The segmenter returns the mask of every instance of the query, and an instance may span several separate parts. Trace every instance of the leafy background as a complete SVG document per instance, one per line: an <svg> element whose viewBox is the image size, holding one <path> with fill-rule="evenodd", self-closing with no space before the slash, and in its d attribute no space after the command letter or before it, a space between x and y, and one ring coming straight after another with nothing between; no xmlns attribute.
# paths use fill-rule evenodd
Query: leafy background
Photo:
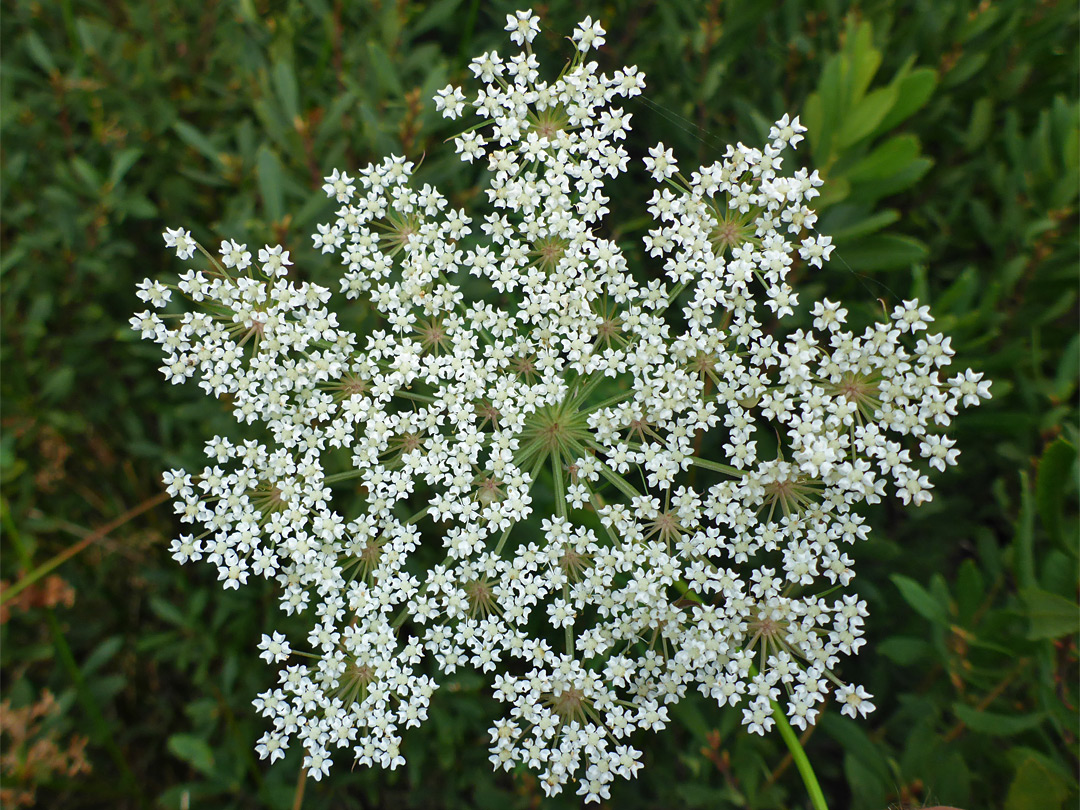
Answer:
<svg viewBox="0 0 1080 810"><path fill-rule="evenodd" d="M305 0L113 2L5 2L0 81L2 435L0 439L3 711L1 763L5 806L291 808L348 808L577 806L575 799L546 803L530 775L493 775L486 759L486 720L494 711L478 677L463 673L438 693L429 723L406 737L407 767L395 773L339 767L320 785L298 779L299 756L267 768L251 751L262 729L249 703L273 678L253 649L260 634L283 623L265 586L223 594L208 567L179 567L165 551L176 529L161 494L160 470L198 460L204 440L232 423L215 402L161 381L155 347L140 344L127 328L137 280L178 272L159 236L164 226L185 225L206 245L231 236L252 245L286 243L304 275L326 282L335 270L311 249L308 233L331 213L318 179L335 167L355 169L390 152L424 157L423 179L446 186L460 205L477 196L476 181L442 142L453 133L429 103L437 87L466 80L468 58L490 47L509 49L501 30L508 3ZM1078 765L1077 274L1078 115L1076 5L1047 0L867 2L621 1L590 6L610 31L601 66L639 65L649 76L648 100L631 103L638 153L661 139L689 161L713 161L727 142L761 143L770 122L786 111L798 112L811 130L798 155L826 178L819 228L839 245L827 269L801 275L804 300L827 294L865 314L915 294L929 303L962 360L994 379L994 400L955 422L962 464L940 478L934 502L916 511L885 504L872 514L873 539L857 549L858 590L870 603L869 644L844 673L876 694L877 713L859 724L831 713L803 740L832 806L873 809L927 805L1042 810L1076 806ZM736 714L688 699L667 733L644 740L647 765L638 781L616 786L610 807L806 807L806 794L779 741L741 734ZM569 0L541 3L541 51L567 53L564 39L581 14ZM643 191L608 219L634 230Z"/></svg>

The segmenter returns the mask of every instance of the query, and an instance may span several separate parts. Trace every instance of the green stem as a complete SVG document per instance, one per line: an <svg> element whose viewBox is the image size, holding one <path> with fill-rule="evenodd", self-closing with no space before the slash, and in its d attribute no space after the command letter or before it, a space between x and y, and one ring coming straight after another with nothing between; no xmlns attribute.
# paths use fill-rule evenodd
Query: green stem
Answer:
<svg viewBox="0 0 1080 810"><path fill-rule="evenodd" d="M60 552L24 575L15 583L0 593L0 604L4 604L28 587L39 581L56 568L95 542L101 539L136 516L168 500L168 494L164 492L147 500L100 528L87 533L81 541ZM4 528L13 538L14 527L6 500L2 505ZM29 559L24 559L25 567L29 568L30 563Z"/></svg>
<svg viewBox="0 0 1080 810"><path fill-rule="evenodd" d="M325 476L324 475L323 483L327 484L359 477L363 474L363 470L359 469L353 469L346 471Z"/></svg>
<svg viewBox="0 0 1080 810"><path fill-rule="evenodd" d="M773 701L773 716L783 739L801 776L814 810L828 810L826 801L811 764L794 730L791 726L779 704Z"/></svg>
<svg viewBox="0 0 1080 810"><path fill-rule="evenodd" d="M829 810L826 801L811 764L794 730L791 726L781 706L775 701L771 701L773 712L773 718L796 766L800 774L814 810ZM757 669L751 664L750 671L751 676L757 676Z"/></svg>
<svg viewBox="0 0 1080 810"><path fill-rule="evenodd" d="M690 460L693 465L707 469L739 477L746 477L747 471L701 458L697 456L691 456Z"/></svg>

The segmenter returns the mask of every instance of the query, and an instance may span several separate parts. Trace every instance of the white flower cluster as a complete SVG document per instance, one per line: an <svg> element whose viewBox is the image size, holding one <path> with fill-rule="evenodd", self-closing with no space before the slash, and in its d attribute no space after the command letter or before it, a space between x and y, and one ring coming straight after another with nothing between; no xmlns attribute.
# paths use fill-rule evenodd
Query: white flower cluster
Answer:
<svg viewBox="0 0 1080 810"><path fill-rule="evenodd" d="M832 696L851 717L871 711L870 694L835 674L839 661L862 647L866 604L853 594L825 597L854 577L846 548L868 532L855 508L892 492L916 506L932 497L927 470L957 463L952 441L940 433L959 409L989 397L989 383L971 371L943 379L953 353L948 338L928 333L929 309L909 300L859 335L846 329L846 309L825 299L812 305L813 330L764 329L758 315L791 316L798 300L786 277L797 261L820 268L833 249L829 237L812 234L818 173L781 174L784 153L801 139L799 119L777 121L763 150L731 146L720 160L684 176L662 143L650 151L645 165L660 184L647 207L656 223L644 241L652 266L635 276L621 247L603 236L607 181L625 172L630 115L615 103L642 93L643 75L632 66L606 76L584 54L603 42L604 29L588 18L574 34L575 57L554 82L543 81L530 45L539 29L535 14L508 16L507 32L525 50L507 59L487 52L470 65L484 85L473 97L450 85L435 100L447 118L471 108L481 122L454 140L462 159L488 165L490 211L476 221L430 186L413 182L413 164L395 157L350 176L334 171L323 190L343 206L314 242L342 262L341 295L370 302L379 324L365 335L341 328L324 287L287 281L288 252L266 246L254 267L245 245L225 241L211 269L186 271L175 286L145 281L139 297L161 309L176 290L206 312L136 315L132 325L165 349L164 375L175 383L196 376L207 393L228 398L238 420L265 426L267 441L211 439L202 474L174 471L165 476L181 522L202 527L173 541L174 557L213 563L226 587L239 587L251 573L279 582L285 612L314 610L307 640L263 637L262 657L283 665L279 684L255 703L272 724L257 750L274 760L299 739L310 776L327 774L334 749L349 748L357 762L396 768L402 731L424 722L438 673L469 667L489 674L505 713L491 728L491 760L497 768L533 767L550 795L573 782L588 801L609 797L609 783L641 768L634 732L664 728L670 706L692 690L741 710L750 732L770 730L776 701L804 729ZM363 495L348 515L337 511L332 484L351 479ZM165 234L182 259L202 248L180 229Z"/></svg>

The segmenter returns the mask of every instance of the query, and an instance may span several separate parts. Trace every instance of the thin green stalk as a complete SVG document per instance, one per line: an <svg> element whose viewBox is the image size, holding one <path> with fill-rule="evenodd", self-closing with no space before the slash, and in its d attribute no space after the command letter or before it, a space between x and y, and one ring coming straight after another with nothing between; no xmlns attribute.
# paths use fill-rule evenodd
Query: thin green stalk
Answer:
<svg viewBox="0 0 1080 810"><path fill-rule="evenodd" d="M110 730L109 725L89 688L68 644L62 628L52 608L46 607L43 611L53 639L53 644L56 655L66 670L75 687L77 697L94 731L94 735L107 752L120 773L121 782L125 790L134 795L139 806L145 806L146 802L133 773ZM12 519L8 502L4 498L0 503L0 515L6 535L14 547L17 555L24 568L29 568L32 562L30 555Z"/></svg>
<svg viewBox="0 0 1080 810"><path fill-rule="evenodd" d="M814 810L829 810L826 801L811 764L794 730L791 726L781 706L775 701L771 701L773 712L773 718L799 772ZM757 668L751 665L750 670L751 676L757 676Z"/></svg>
<svg viewBox="0 0 1080 810"><path fill-rule="evenodd" d="M4 604L28 587L39 581L56 568L95 542L101 539L136 516L168 500L169 494L164 492L143 502L102 527L86 534L82 540L57 554L24 575L16 582L0 594L0 604ZM6 501L3 505L3 514L4 528L15 541L14 527ZM29 560L22 561L29 567Z"/></svg>
<svg viewBox="0 0 1080 810"><path fill-rule="evenodd" d="M815 810L828 810L826 801L811 764L796 734L787 719L780 705L773 700L773 718L799 772L812 804Z"/></svg>

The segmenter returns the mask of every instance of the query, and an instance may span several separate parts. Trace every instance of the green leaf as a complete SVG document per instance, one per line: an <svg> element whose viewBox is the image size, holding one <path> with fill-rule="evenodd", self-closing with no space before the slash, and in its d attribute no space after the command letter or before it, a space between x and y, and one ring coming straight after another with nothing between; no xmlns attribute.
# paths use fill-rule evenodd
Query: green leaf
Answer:
<svg viewBox="0 0 1080 810"><path fill-rule="evenodd" d="M811 149L816 156L822 159L826 156L821 153L821 144L824 127L824 112L822 99L820 94L814 93L807 98L804 104L800 115L802 124L807 127L807 133Z"/></svg>
<svg viewBox="0 0 1080 810"><path fill-rule="evenodd" d="M439 0L430 4L427 9L409 28L409 37L412 39L434 28L442 26L451 16L463 0Z"/></svg>
<svg viewBox="0 0 1080 810"><path fill-rule="evenodd" d="M32 31L25 34L22 40L28 54L37 66L43 70L46 74L52 74L57 71L57 66L47 46L40 36L35 32Z"/></svg>
<svg viewBox="0 0 1080 810"><path fill-rule="evenodd" d="M945 607L935 599L929 592L913 579L899 574L893 574L890 579L900 591L903 598L918 614L935 624L944 625L948 623L948 618Z"/></svg>
<svg viewBox="0 0 1080 810"><path fill-rule="evenodd" d="M368 43L369 53L376 78L382 89L392 96L398 97L403 95L403 89L397 74L397 70L387 51L377 42L371 39Z"/></svg>
<svg viewBox="0 0 1080 810"><path fill-rule="evenodd" d="M81 668L84 677L92 675L108 662L121 648L124 644L124 639L118 635L106 639L99 644L83 663Z"/></svg>
<svg viewBox="0 0 1080 810"><path fill-rule="evenodd" d="M964 139L964 146L967 151L973 152L981 146L990 135L993 116L993 99L988 96L977 100L973 106L968 129Z"/></svg>
<svg viewBox="0 0 1080 810"><path fill-rule="evenodd" d="M893 137L881 144L843 174L853 183L873 182L899 173L913 160L919 156L920 146L917 136L905 134Z"/></svg>
<svg viewBox="0 0 1080 810"><path fill-rule="evenodd" d="M187 763L196 770L207 775L212 774L214 769L214 760L213 753L210 747L204 740L189 734L180 733L171 735L167 741L167 748L170 753Z"/></svg>
<svg viewBox="0 0 1080 810"><path fill-rule="evenodd" d="M122 151L115 156L109 175L108 183L112 186L116 186L136 163L143 154L143 149L132 147Z"/></svg>
<svg viewBox="0 0 1080 810"><path fill-rule="evenodd" d="M969 558L962 563L957 573L955 592L958 613L961 623L968 623L983 600L985 593L985 587L982 573L974 560Z"/></svg>
<svg viewBox="0 0 1080 810"><path fill-rule="evenodd" d="M1029 757L1019 767L1009 788L1004 805L1005 810L1060 810L1070 795L1070 785L1058 774L1048 769L1034 757Z"/></svg>
<svg viewBox="0 0 1080 810"><path fill-rule="evenodd" d="M834 242L839 243L845 241L858 239L870 235L895 222L901 217L897 209L885 209L844 227L834 228L829 231L833 236Z"/></svg>
<svg viewBox="0 0 1080 810"><path fill-rule="evenodd" d="M280 222L285 213L283 180L284 170L281 162L274 151L265 144L258 148L256 159L256 170L259 189L267 219L273 223Z"/></svg>
<svg viewBox="0 0 1080 810"><path fill-rule="evenodd" d="M1036 588L1020 590L1020 597L1024 607L1024 612L1031 622L1027 637L1032 640L1056 638L1080 632L1080 605L1070 599Z"/></svg>
<svg viewBox="0 0 1080 810"><path fill-rule="evenodd" d="M928 254L928 248L922 242L911 237L894 234L878 234L843 247L842 252L833 253L833 261L843 260L854 272L890 270L910 268L914 264L924 261Z"/></svg>
<svg viewBox="0 0 1080 810"><path fill-rule="evenodd" d="M208 159L218 167L222 166L221 154L217 147L198 129L185 121L176 121L173 125L173 129L181 140L190 147L194 149Z"/></svg>
<svg viewBox="0 0 1080 810"><path fill-rule="evenodd" d="M873 91L859 101L846 118L840 128L837 143L842 148L850 146L869 136L877 129L897 101L897 89L890 85Z"/></svg>
<svg viewBox="0 0 1080 810"><path fill-rule="evenodd" d="M1071 483L1070 478L1076 456L1076 448L1063 437L1059 437L1047 447L1039 461L1036 478L1036 500L1039 516L1045 529L1052 539L1059 540L1060 536L1066 487Z"/></svg>
<svg viewBox="0 0 1080 810"><path fill-rule="evenodd" d="M844 53L847 70L847 100L854 103L862 99L881 63L882 53L873 47L873 29L869 21L863 21L854 31L848 25L847 46Z"/></svg>
<svg viewBox="0 0 1080 810"><path fill-rule="evenodd" d="M932 645L924 639L905 637L890 637L881 642L877 648L878 653L902 666L910 666L927 657L934 651Z"/></svg>
<svg viewBox="0 0 1080 810"><path fill-rule="evenodd" d="M294 125L300 116L299 92L295 72L291 62L282 60L275 63L272 70L271 77L274 87L276 96L290 124Z"/></svg>
<svg viewBox="0 0 1080 810"><path fill-rule="evenodd" d="M1012 548L1014 573L1020 589L1032 589L1036 587L1034 555L1034 500L1029 482L1029 477L1026 471L1021 471L1021 506L1016 525L1016 532Z"/></svg>
<svg viewBox="0 0 1080 810"><path fill-rule="evenodd" d="M184 627L186 623L184 616L176 606L159 596L155 595L150 597L149 606L152 612L160 618L169 623Z"/></svg>
<svg viewBox="0 0 1080 810"><path fill-rule="evenodd" d="M886 116L879 123L878 132L887 132L901 123L926 104L937 86L938 78L936 71L930 68L920 68L893 82L897 91L895 103Z"/></svg>
<svg viewBox="0 0 1080 810"><path fill-rule="evenodd" d="M998 736L1008 736L1037 728L1045 719L1044 713L1018 715L993 713L978 710L965 704L957 702L953 704L953 709L958 719L964 723L971 730L979 733Z"/></svg>

